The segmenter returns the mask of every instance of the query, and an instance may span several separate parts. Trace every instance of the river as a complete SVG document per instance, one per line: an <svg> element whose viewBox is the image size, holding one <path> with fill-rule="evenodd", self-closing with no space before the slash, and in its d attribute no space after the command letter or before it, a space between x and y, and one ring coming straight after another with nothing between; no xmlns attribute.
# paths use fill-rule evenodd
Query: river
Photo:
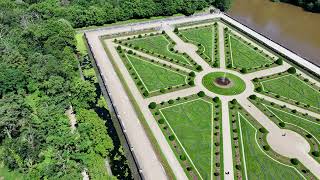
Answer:
<svg viewBox="0 0 320 180"><path fill-rule="evenodd" d="M312 13L305 11L299 7L284 3L275 3L268 0L234 0L232 7L227 13L242 23L262 34L284 46L317 65L320 66L320 14Z"/></svg>

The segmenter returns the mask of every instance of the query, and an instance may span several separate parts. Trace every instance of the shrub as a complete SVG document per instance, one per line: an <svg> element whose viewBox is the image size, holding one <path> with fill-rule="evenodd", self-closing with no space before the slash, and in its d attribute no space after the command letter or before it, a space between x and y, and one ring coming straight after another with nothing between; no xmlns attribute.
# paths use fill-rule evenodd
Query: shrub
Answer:
<svg viewBox="0 0 320 180"><path fill-rule="evenodd" d="M171 141L175 140L175 136L174 135L170 135L169 138L170 142Z"/></svg>
<svg viewBox="0 0 320 180"><path fill-rule="evenodd" d="M185 161L186 160L186 156L184 155L180 155L180 160Z"/></svg>
<svg viewBox="0 0 320 180"><path fill-rule="evenodd" d="M256 100L257 98L257 96L255 95L250 95L249 98L253 100Z"/></svg>
<svg viewBox="0 0 320 180"><path fill-rule="evenodd" d="M133 54L133 51L132 50L128 50L128 54Z"/></svg>
<svg viewBox="0 0 320 180"><path fill-rule="evenodd" d="M145 97L148 97L149 95L148 91L144 91L143 94Z"/></svg>
<svg viewBox="0 0 320 180"><path fill-rule="evenodd" d="M245 68L243 68L239 71L242 73L247 73L247 69Z"/></svg>
<svg viewBox="0 0 320 180"><path fill-rule="evenodd" d="M237 102L236 98L235 100L234 98L231 102L230 100L231 104L236 104Z"/></svg>
<svg viewBox="0 0 320 180"><path fill-rule="evenodd" d="M202 71L203 70L201 66L199 65L195 68L199 71Z"/></svg>
<svg viewBox="0 0 320 180"><path fill-rule="evenodd" d="M193 71L189 73L190 78L191 77L195 77L195 71L194 73Z"/></svg>
<svg viewBox="0 0 320 180"><path fill-rule="evenodd" d="M259 81L258 78L254 78L253 81L254 82L258 82Z"/></svg>
<svg viewBox="0 0 320 180"><path fill-rule="evenodd" d="M155 102L151 102L148 107L151 109L155 109L157 105Z"/></svg>
<svg viewBox="0 0 320 180"><path fill-rule="evenodd" d="M171 99L167 102L170 104L173 104L174 102L175 101Z"/></svg>
<svg viewBox="0 0 320 180"><path fill-rule="evenodd" d="M318 157L320 156L320 152L318 151L313 151L312 154L313 156Z"/></svg>
<svg viewBox="0 0 320 180"><path fill-rule="evenodd" d="M291 74L295 74L296 73L296 69L293 67L291 67L286 71Z"/></svg>
<svg viewBox="0 0 320 180"><path fill-rule="evenodd" d="M215 97L214 96L213 101L217 103L218 102L220 101L219 97Z"/></svg>
<svg viewBox="0 0 320 180"><path fill-rule="evenodd" d="M261 88L260 86L255 89L257 92L262 92L263 88L262 90L262 86Z"/></svg>
<svg viewBox="0 0 320 180"><path fill-rule="evenodd" d="M285 123L284 122L280 122L279 125L281 127L285 127Z"/></svg>
<svg viewBox="0 0 320 180"><path fill-rule="evenodd" d="M164 122L164 118L163 120L162 118L158 120L159 125L160 124L164 124L165 120Z"/></svg>
<svg viewBox="0 0 320 180"><path fill-rule="evenodd" d="M310 139L311 137L312 139L312 135L311 134L307 134L306 137Z"/></svg>
<svg viewBox="0 0 320 180"><path fill-rule="evenodd" d="M179 30L176 26L174 29L175 34L176 33L180 32L179 31Z"/></svg>
<svg viewBox="0 0 320 180"><path fill-rule="evenodd" d="M283 60L280 58L276 60L275 63L279 65L282 65L283 64Z"/></svg>
<svg viewBox="0 0 320 180"><path fill-rule="evenodd" d="M165 31L162 31L162 34L165 34Z"/></svg>
<svg viewBox="0 0 320 180"><path fill-rule="evenodd" d="M241 170L241 166L238 164L235 166L237 170Z"/></svg>
<svg viewBox="0 0 320 180"><path fill-rule="evenodd" d="M270 146L268 145L264 145L263 148L265 151L269 151L270 150Z"/></svg>
<svg viewBox="0 0 320 180"><path fill-rule="evenodd" d="M196 94L200 97L204 97L205 95L206 94L202 91L201 91Z"/></svg>
<svg viewBox="0 0 320 180"><path fill-rule="evenodd" d="M120 45L118 47L117 45L117 50L121 51L120 50L122 49Z"/></svg>
<svg viewBox="0 0 320 180"><path fill-rule="evenodd" d="M165 89L160 89L161 94L162 93L165 93Z"/></svg>
<svg viewBox="0 0 320 180"><path fill-rule="evenodd" d="M266 129L262 127L263 128L259 128L259 131L262 133L266 133L268 131Z"/></svg>
<svg viewBox="0 0 320 180"><path fill-rule="evenodd" d="M195 84L193 80L192 80L187 83L191 86L193 86Z"/></svg>
<svg viewBox="0 0 320 180"><path fill-rule="evenodd" d="M295 158L291 158L293 159L290 159L290 162L294 165L298 165L299 164L299 160Z"/></svg>

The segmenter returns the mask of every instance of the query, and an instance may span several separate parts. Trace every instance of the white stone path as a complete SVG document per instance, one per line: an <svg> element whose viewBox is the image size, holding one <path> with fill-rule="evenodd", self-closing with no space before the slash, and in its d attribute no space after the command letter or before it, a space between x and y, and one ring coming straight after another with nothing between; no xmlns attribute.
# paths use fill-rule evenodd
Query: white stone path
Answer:
<svg viewBox="0 0 320 180"><path fill-rule="evenodd" d="M162 27L166 32L177 44L174 48L182 52L185 52L194 60L201 65L204 70L197 74L195 81L196 87L177 91L146 99L142 97L134 82L131 78L115 49L114 44L106 42L106 44L112 55L131 92L135 98L148 124L157 140L162 151L173 171L177 179L188 179L166 140L149 110L146 108L151 101L159 102L186 96L196 93L201 90L211 97L218 96L222 102L223 139L224 149L224 171L230 173L224 175L224 179L233 179L233 170L232 151L230 133L228 102L235 97L240 104L270 132L267 139L273 149L277 152L286 156L298 158L310 171L318 177L320 177L320 166L308 153L310 147L306 140L299 135L291 131L280 129L247 99L249 95L254 94L253 87L251 80L255 77L261 77L270 74L282 72L287 69L289 65L285 63L281 66L244 75L225 69L224 56L224 48L219 44L220 52L220 62L222 69L212 68L196 53L197 47L184 42L172 32L172 24L209 19L215 17L222 17L260 39L269 45L274 46L279 46L268 40L261 37L256 33L222 14L216 14L214 15L205 15L152 23L139 24L135 26L125 27L91 32L87 33L89 43L97 60L102 72L102 76L106 81L113 98L114 102L118 109L119 113L130 139L133 149L136 154L144 176L147 179L167 179L161 164L155 154L150 143L128 98L119 78L116 75L112 65L99 40L99 36L114 32L116 33L129 31L132 29L143 29L153 27ZM245 91L239 95L233 96L223 96L212 93L203 87L201 80L206 73L215 71L224 71L232 73L238 76L244 80L247 87ZM280 51L299 62L318 72L319 69L283 48L279 47ZM219 41L224 40L223 35L223 28L219 26ZM296 109L303 112L303 110L286 103L287 107ZM278 102L269 97L265 97L280 104L285 102ZM281 136L285 131L288 136ZM311 115L317 116L319 115L308 112ZM263 95L257 94L260 98Z"/></svg>

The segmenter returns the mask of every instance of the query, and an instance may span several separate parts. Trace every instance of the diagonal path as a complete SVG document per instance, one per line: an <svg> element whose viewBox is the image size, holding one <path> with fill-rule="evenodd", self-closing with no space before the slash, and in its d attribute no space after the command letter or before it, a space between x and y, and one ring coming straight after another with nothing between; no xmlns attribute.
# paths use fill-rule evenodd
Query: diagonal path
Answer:
<svg viewBox="0 0 320 180"><path fill-rule="evenodd" d="M275 67L262 70L253 72L251 73L245 74L244 77L246 77L248 79L253 80L251 79L262 77L271 75L276 74L281 72L285 72L289 67L292 67L289 64L284 62L283 65L277 66Z"/></svg>
<svg viewBox="0 0 320 180"><path fill-rule="evenodd" d="M254 93L257 97L262 98L271 102L273 102L282 106L284 105L289 108L291 109L295 109L300 112L303 113L307 113L307 114L316 118L320 118L320 114L307 110L302 108L285 102L262 94L254 92Z"/></svg>

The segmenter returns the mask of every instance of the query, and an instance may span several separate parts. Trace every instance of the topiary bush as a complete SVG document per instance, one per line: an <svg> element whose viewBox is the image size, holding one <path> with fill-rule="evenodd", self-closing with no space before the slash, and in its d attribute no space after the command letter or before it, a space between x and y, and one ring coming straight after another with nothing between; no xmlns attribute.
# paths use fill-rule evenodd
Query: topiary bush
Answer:
<svg viewBox="0 0 320 180"><path fill-rule="evenodd" d="M293 159L290 159L290 162L294 165L298 165L299 164L299 160L295 158L291 158Z"/></svg>
<svg viewBox="0 0 320 180"><path fill-rule="evenodd" d="M259 131L262 133L266 133L268 131L264 128L262 127L258 129L260 130Z"/></svg>
<svg viewBox="0 0 320 180"><path fill-rule="evenodd" d="M170 135L169 138L170 142L171 141L175 140L175 136L174 135Z"/></svg>
<svg viewBox="0 0 320 180"><path fill-rule="evenodd" d="M213 101L217 103L218 102L220 101L219 97L215 97L214 96Z"/></svg>
<svg viewBox="0 0 320 180"><path fill-rule="evenodd" d="M295 74L296 73L296 69L293 67L291 67L286 71L291 74Z"/></svg>
<svg viewBox="0 0 320 180"><path fill-rule="evenodd" d="M279 125L281 127L285 127L285 123L284 122L280 122Z"/></svg>
<svg viewBox="0 0 320 180"><path fill-rule="evenodd" d="M186 156L183 154L181 155L180 156L180 160L185 161L186 160Z"/></svg>
<svg viewBox="0 0 320 180"><path fill-rule="evenodd" d="M283 64L283 60L280 58L276 60L275 63L279 65L282 65Z"/></svg>
<svg viewBox="0 0 320 180"><path fill-rule="evenodd" d="M191 77L195 77L195 71L194 73L193 71L189 73L190 78Z"/></svg>
<svg viewBox="0 0 320 180"><path fill-rule="evenodd" d="M202 91L201 91L196 94L200 97L204 97L205 95L206 94Z"/></svg>
<svg viewBox="0 0 320 180"><path fill-rule="evenodd" d="M320 156L320 152L318 151L313 151L312 154L313 156L318 157Z"/></svg>
<svg viewBox="0 0 320 180"><path fill-rule="evenodd" d="M175 101L171 99L167 102L170 104L173 104L174 102Z"/></svg>
<svg viewBox="0 0 320 180"><path fill-rule="evenodd" d="M158 105L154 102L152 102L147 106L151 109L155 109L157 106Z"/></svg>
<svg viewBox="0 0 320 180"><path fill-rule="evenodd" d="M256 100L257 98L257 96L255 95L250 95L249 98L253 100Z"/></svg>
<svg viewBox="0 0 320 180"><path fill-rule="evenodd" d="M164 124L165 120L164 122L164 118L163 120L162 118L158 120L159 125L160 124Z"/></svg>

